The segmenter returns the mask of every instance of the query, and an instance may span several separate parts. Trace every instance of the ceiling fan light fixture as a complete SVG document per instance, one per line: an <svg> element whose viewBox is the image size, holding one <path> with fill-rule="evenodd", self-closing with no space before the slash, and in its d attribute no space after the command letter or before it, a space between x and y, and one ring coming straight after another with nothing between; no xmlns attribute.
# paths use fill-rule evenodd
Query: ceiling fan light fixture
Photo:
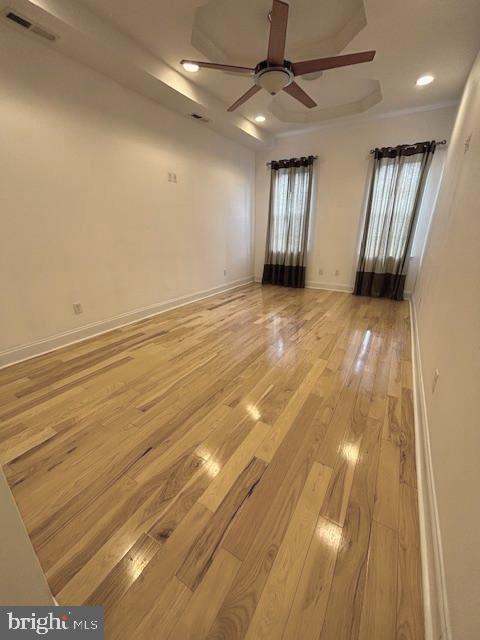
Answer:
<svg viewBox="0 0 480 640"><path fill-rule="evenodd" d="M434 80L434 76L429 74L428 74L422 76L417 79L416 84L418 86L425 86L433 82Z"/></svg>
<svg viewBox="0 0 480 640"><path fill-rule="evenodd" d="M200 68L198 64L191 62L182 62L182 65L185 70L189 72L194 73L198 72Z"/></svg>
<svg viewBox="0 0 480 640"><path fill-rule="evenodd" d="M266 90L269 94L274 95L283 89L291 83L293 79L293 75L287 68L281 67L274 68L267 68L260 71L255 77L256 84Z"/></svg>

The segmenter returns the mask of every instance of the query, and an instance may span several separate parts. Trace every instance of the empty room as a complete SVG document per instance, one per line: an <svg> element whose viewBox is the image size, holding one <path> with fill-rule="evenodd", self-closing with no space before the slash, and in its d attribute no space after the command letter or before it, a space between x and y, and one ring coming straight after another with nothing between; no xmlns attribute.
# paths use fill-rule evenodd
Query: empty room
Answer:
<svg viewBox="0 0 480 640"><path fill-rule="evenodd" d="M480 637L480 141L480 2L467 0L0 0L0 638L76 637L115 640L474 640Z"/></svg>

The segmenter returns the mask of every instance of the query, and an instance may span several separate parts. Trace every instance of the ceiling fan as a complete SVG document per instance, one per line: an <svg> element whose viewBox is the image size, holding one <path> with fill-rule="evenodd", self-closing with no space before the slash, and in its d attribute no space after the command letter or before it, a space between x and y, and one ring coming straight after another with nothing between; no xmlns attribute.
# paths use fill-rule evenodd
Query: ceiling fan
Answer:
<svg viewBox="0 0 480 640"><path fill-rule="evenodd" d="M273 0L273 7L269 16L271 24L269 37L267 59L260 62L254 67L237 66L191 60L182 60L181 63L187 70L196 71L201 68L226 71L243 74L253 74L254 85L228 108L230 112L235 110L258 92L262 88L275 96L281 89L310 109L318 104L294 81L295 77L320 71L372 61L375 55L376 51L369 51L310 60L293 63L284 59L289 6L284 0Z"/></svg>

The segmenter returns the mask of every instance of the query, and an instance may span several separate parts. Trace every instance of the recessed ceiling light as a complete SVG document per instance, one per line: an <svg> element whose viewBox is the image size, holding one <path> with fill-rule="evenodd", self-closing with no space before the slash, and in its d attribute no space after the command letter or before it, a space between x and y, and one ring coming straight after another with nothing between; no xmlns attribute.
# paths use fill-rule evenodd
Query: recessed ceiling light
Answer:
<svg viewBox="0 0 480 640"><path fill-rule="evenodd" d="M183 62L182 65L185 70L192 73L198 72L200 68L198 64L190 62Z"/></svg>
<svg viewBox="0 0 480 640"><path fill-rule="evenodd" d="M263 115L260 114L255 117L255 121L258 123L262 123L265 122L266 118L264 115Z"/></svg>
<svg viewBox="0 0 480 640"><path fill-rule="evenodd" d="M418 86L424 86L429 84L433 82L435 78L431 75L427 74L422 76L417 79L416 84Z"/></svg>

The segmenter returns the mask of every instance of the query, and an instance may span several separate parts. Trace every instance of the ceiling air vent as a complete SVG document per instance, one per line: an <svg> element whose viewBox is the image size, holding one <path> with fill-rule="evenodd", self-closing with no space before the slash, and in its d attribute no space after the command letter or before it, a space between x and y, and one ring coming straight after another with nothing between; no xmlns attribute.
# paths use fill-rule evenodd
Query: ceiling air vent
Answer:
<svg viewBox="0 0 480 640"><path fill-rule="evenodd" d="M4 17L19 26L26 30L30 31L43 38L53 42L57 39L56 36L49 32L45 29L39 25L31 22L25 18L18 14L8 9L4 13Z"/></svg>
<svg viewBox="0 0 480 640"><path fill-rule="evenodd" d="M18 15L10 11L8 11L6 15L6 18L14 22L27 29L29 29L32 27L32 23Z"/></svg>
<svg viewBox="0 0 480 640"><path fill-rule="evenodd" d="M199 114L195 113L191 113L190 116L191 118L201 122L207 123L211 120Z"/></svg>

